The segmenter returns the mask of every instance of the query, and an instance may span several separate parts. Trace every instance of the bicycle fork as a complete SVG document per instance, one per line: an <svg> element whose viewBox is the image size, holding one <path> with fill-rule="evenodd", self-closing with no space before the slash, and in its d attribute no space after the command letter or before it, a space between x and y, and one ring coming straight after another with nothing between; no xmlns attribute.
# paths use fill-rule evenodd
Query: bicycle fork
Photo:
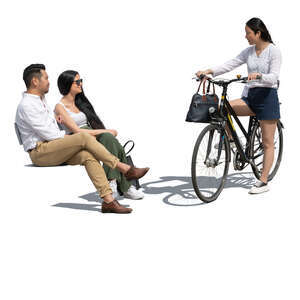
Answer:
<svg viewBox="0 0 300 300"><path fill-rule="evenodd" d="M214 147L214 145L212 145L213 141L213 137L216 130L211 130L209 133L209 138L207 147L205 160L204 162L207 167L216 167L219 163L220 158L221 156L224 140L224 130L222 129L221 133L220 131L220 136L218 144L218 148L217 157L215 158L209 158L209 157L211 153L212 147Z"/></svg>
<svg viewBox="0 0 300 300"><path fill-rule="evenodd" d="M214 159L210 159L209 157L211 152L212 146L213 137L215 130L211 130L209 133L209 138L207 147L205 160L204 163L207 167L215 167L215 164Z"/></svg>

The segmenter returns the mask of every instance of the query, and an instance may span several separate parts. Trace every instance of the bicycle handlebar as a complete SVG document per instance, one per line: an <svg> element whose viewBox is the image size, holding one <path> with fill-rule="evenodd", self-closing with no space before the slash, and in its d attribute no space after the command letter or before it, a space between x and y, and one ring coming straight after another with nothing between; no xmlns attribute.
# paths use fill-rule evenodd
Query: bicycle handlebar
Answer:
<svg viewBox="0 0 300 300"><path fill-rule="evenodd" d="M202 81L204 78L210 82L217 85L221 86L228 85L233 82L237 82L239 81L245 83L249 82L248 77L245 77L237 76L237 78L229 80L214 80L211 78L203 74L201 74L200 77L196 77L192 78L197 80L195 81ZM261 79L261 76L257 76L256 78L257 80Z"/></svg>

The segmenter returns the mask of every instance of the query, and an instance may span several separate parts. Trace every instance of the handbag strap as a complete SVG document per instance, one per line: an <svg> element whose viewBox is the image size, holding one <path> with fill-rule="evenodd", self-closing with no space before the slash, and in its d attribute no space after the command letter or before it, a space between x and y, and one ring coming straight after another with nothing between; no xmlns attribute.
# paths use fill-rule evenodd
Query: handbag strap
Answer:
<svg viewBox="0 0 300 300"><path fill-rule="evenodd" d="M206 92L205 91L205 80L203 83L203 91L202 100L206 101L207 99L206 94L208 94L210 90L211 83L209 82ZM213 89L213 93L215 102L218 102L217 99L215 92L215 85L216 84L212 83ZM199 94L200 89L202 82L201 80L197 90L197 94Z"/></svg>
<svg viewBox="0 0 300 300"><path fill-rule="evenodd" d="M217 97L215 91L215 85L216 84L212 83L213 89L214 101L217 103L218 102ZM211 82L209 82L206 93L209 94L210 90ZM206 101L206 96L205 99ZM204 89L203 90L204 92Z"/></svg>
<svg viewBox="0 0 300 300"><path fill-rule="evenodd" d="M199 94L200 89L202 82L202 81L201 79L197 90L197 94Z"/></svg>
<svg viewBox="0 0 300 300"><path fill-rule="evenodd" d="M127 155L131 152L135 145L134 141L132 140L128 140L123 146L123 147L125 151L125 147L130 143L132 143L132 145L130 149L130 150L125 153Z"/></svg>
<svg viewBox="0 0 300 300"><path fill-rule="evenodd" d="M218 102L217 97L215 91L215 85L216 84L212 83L213 89L214 100L217 104Z"/></svg>
<svg viewBox="0 0 300 300"><path fill-rule="evenodd" d="M210 81L207 88L207 92L205 93L209 94L210 90L211 83ZM212 83L213 89L213 93L215 96L215 85L216 84Z"/></svg>
<svg viewBox="0 0 300 300"><path fill-rule="evenodd" d="M215 91L215 85L213 82L213 89L214 99L217 104L218 102L218 101Z"/></svg>
<svg viewBox="0 0 300 300"><path fill-rule="evenodd" d="M209 80L209 82L206 93L208 94L210 90L211 82Z"/></svg>
<svg viewBox="0 0 300 300"><path fill-rule="evenodd" d="M207 100L205 90L205 82L204 80L203 87L203 93L202 100L206 101Z"/></svg>

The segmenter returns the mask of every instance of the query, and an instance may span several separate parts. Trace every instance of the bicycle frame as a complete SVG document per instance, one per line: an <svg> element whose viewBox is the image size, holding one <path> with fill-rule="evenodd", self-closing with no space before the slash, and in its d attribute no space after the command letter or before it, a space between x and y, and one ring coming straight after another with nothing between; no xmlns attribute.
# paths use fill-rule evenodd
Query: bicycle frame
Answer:
<svg viewBox="0 0 300 300"><path fill-rule="evenodd" d="M233 82L238 81L244 81L248 79L245 77L239 78L228 81L223 81L217 82L209 78L207 80L222 87L223 88L219 112L221 119L222 126L225 128L226 123L236 145L237 151L240 155L241 159L246 163L252 163L250 158L249 158L247 145L249 144L250 134L251 136L251 130L253 126L257 121L256 116L250 116L249 120L248 129L248 133L245 129L238 117L234 111L227 98L227 93L228 85ZM246 139L247 144L245 152L239 138L237 135L235 127L232 120L232 116L233 117ZM220 123L220 120L217 122Z"/></svg>
<svg viewBox="0 0 300 300"><path fill-rule="evenodd" d="M236 131L235 127L233 123L232 118L233 117L238 126L241 130L243 134L246 139L246 143L249 144L250 135L251 133L251 129L257 120L255 116L250 116L249 120L248 129L248 133L245 129L238 117L234 111L227 98L227 96L225 93L223 102L223 105L220 106L220 110L223 109L223 116L225 117L228 128L236 145L237 150L240 155L241 159L247 163L250 163L247 148L249 147L246 147L245 152Z"/></svg>

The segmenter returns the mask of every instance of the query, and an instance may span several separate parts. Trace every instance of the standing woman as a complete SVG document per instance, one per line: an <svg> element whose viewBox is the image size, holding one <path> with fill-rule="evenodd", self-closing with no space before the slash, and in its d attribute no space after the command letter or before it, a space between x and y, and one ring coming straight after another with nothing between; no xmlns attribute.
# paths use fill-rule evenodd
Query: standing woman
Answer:
<svg viewBox="0 0 300 300"><path fill-rule="evenodd" d="M245 37L251 46L242 51L236 58L228 61L222 65L203 71L199 71L195 74L199 77L203 74L206 75L210 74L217 76L230 71L245 63L247 64L249 81L245 87L241 98L229 102L238 116L251 116L256 115L259 121L262 132L262 139L264 150L263 168L261 176L248 193L255 194L265 192L269 190L268 185L268 176L274 160L274 136L278 121L280 118L280 112L277 92L279 75L281 64L281 52L273 43L271 36L262 20L258 18L252 18L247 22L245 27L246 35ZM256 80L257 76L259 76L260 80Z"/></svg>
<svg viewBox="0 0 300 300"><path fill-rule="evenodd" d="M98 142L102 144L108 151L118 157L121 162L127 163L126 155L122 146L116 138L117 131L113 129L106 129L103 123L97 115L92 105L84 94L82 87L82 81L77 71L69 70L62 73L58 78L58 88L63 97L59 103L55 107L55 112L57 119L64 127L67 133L87 132L96 138ZM142 191L138 190L126 179L125 175L120 172L105 165L102 165L110 184L115 199L118 195L118 191L127 198L136 200L145 197Z"/></svg>

